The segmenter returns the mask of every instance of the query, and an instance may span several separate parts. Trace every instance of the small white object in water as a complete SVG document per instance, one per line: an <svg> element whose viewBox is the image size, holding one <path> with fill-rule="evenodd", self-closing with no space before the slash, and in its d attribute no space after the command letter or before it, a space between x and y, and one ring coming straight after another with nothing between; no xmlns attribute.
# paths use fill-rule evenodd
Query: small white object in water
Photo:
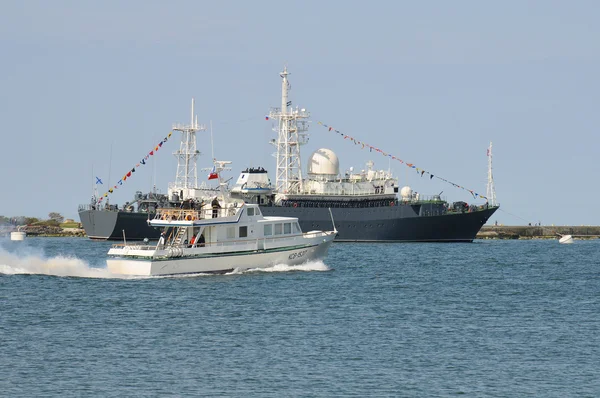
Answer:
<svg viewBox="0 0 600 398"><path fill-rule="evenodd" d="M11 240L14 241L22 241L24 240L26 236L26 232L22 231L14 231L12 232L11 233Z"/></svg>
<svg viewBox="0 0 600 398"><path fill-rule="evenodd" d="M570 244L574 242L572 235L564 235L559 239L559 243L564 244Z"/></svg>

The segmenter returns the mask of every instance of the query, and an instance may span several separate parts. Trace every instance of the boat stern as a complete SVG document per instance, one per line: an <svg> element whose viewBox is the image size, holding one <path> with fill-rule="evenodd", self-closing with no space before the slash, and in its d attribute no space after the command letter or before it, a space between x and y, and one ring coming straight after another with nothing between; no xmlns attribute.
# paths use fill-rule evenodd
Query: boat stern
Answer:
<svg viewBox="0 0 600 398"><path fill-rule="evenodd" d="M148 276L152 275L152 271L153 259L156 252L156 248L152 246L135 245L129 246L120 244L112 247L108 252L107 269L114 274L125 275Z"/></svg>

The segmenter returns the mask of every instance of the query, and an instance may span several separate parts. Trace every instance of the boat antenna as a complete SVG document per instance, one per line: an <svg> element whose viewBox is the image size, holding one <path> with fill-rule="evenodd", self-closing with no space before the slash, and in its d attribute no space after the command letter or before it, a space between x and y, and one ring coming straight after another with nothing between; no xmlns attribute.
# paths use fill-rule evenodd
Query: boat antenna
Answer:
<svg viewBox="0 0 600 398"><path fill-rule="evenodd" d="M334 232L337 234L338 232L335 225L334 219L332 213L331 208L328 208L330 215L332 221L333 227Z"/></svg>
<svg viewBox="0 0 600 398"><path fill-rule="evenodd" d="M489 201L489 205L493 206L497 206L495 187L493 179L492 166L492 157L493 159L492 150L492 143L491 141L488 150L487 149L488 163L487 190L486 195Z"/></svg>

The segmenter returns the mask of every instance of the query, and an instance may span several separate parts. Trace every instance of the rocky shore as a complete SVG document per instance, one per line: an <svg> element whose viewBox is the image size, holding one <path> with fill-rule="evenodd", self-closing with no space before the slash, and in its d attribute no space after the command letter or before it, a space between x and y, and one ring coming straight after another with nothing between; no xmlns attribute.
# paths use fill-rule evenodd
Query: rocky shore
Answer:
<svg viewBox="0 0 600 398"><path fill-rule="evenodd" d="M64 228L57 226L27 226L20 229L25 232L26 232L27 236L52 237L86 237L84 229L80 228Z"/></svg>
<svg viewBox="0 0 600 398"><path fill-rule="evenodd" d="M557 239L562 235L571 235L578 239L596 239L600 238L600 226L483 226L477 235L477 239Z"/></svg>

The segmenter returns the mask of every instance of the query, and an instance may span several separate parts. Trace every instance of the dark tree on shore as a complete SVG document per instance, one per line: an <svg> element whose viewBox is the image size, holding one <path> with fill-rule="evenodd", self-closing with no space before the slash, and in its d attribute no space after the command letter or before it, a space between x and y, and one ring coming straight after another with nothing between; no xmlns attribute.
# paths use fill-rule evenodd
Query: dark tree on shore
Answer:
<svg viewBox="0 0 600 398"><path fill-rule="evenodd" d="M54 212L52 212L48 214L50 220L54 220L55 221L59 224L63 222L64 218L60 213Z"/></svg>

